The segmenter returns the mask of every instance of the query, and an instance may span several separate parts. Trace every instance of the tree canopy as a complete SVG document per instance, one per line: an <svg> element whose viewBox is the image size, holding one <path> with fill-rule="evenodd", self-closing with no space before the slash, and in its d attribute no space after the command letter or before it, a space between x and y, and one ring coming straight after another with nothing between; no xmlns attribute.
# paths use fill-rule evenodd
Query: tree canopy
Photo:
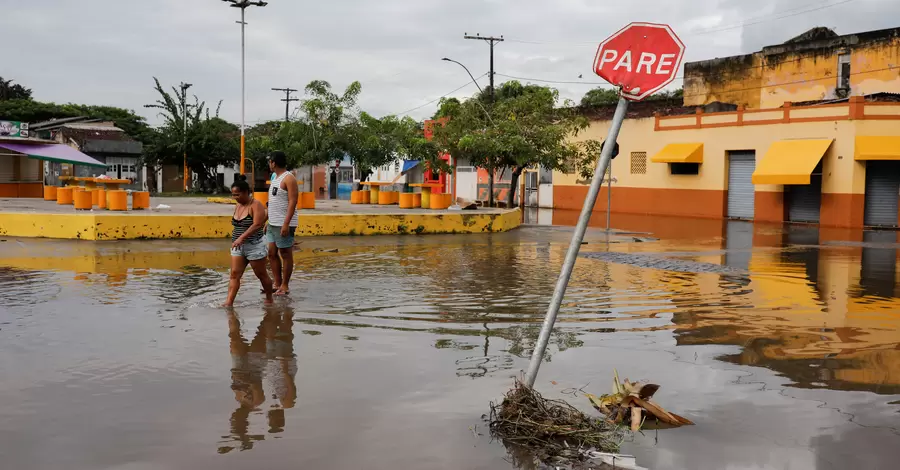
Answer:
<svg viewBox="0 0 900 470"><path fill-rule="evenodd" d="M216 178L219 165L233 166L238 160L240 155L239 138L240 132L238 127L218 117L218 106L213 114L197 96L193 96L193 103L189 103L186 92L172 86L172 93L164 89L158 79L154 78L155 88L160 97L155 103L144 105L149 109L156 109L164 124L152 131L145 148L144 163L154 168L162 164L181 164L186 151L189 170L199 175L201 187L216 188Z"/></svg>
<svg viewBox="0 0 900 470"><path fill-rule="evenodd" d="M360 172L361 180L365 180L374 169L403 158L436 162L439 154L437 146L425 139L419 123L408 117L387 116L379 118L358 108L358 99L362 90L360 82L353 82L340 94L334 92L328 81L316 80L309 83L305 88L306 97L300 102L297 119L286 122L274 121L255 126L247 131L247 153L261 164L267 154L274 150L282 150L287 155L291 166L332 164L348 156Z"/></svg>
<svg viewBox="0 0 900 470"><path fill-rule="evenodd" d="M30 100L32 97L32 90L25 87L19 84L14 84L13 79L5 79L0 75L0 101L15 100Z"/></svg>
<svg viewBox="0 0 900 470"><path fill-rule="evenodd" d="M600 87L588 91L582 98L579 105L584 108L590 108L615 105L619 98L618 93L614 88ZM680 88L675 90L658 92L646 98L644 101L681 101L683 98L683 89Z"/></svg>
<svg viewBox="0 0 900 470"><path fill-rule="evenodd" d="M483 93L462 101L453 98L442 100L435 117L443 123L435 127L435 140L455 158L468 159L473 165L487 170L490 175L489 204L494 203L493 176L496 170L506 167L512 168L511 186L507 199L507 206L513 206L519 177L526 168L539 166L549 169L565 169L574 161L588 157L585 153L599 144L592 141L574 142L569 139L588 127L587 119L578 114L573 102L560 100L558 90L538 85L523 85L517 81L508 81L498 87L492 104Z"/></svg>

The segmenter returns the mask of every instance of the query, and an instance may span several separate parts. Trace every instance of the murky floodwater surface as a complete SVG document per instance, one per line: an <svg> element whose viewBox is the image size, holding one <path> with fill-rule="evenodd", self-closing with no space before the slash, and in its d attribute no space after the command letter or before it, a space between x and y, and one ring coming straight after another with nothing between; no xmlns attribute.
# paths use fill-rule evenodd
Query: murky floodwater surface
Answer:
<svg viewBox="0 0 900 470"><path fill-rule="evenodd" d="M97 243L4 239L0 245L0 461L9 469L344 468L511 469L513 460L501 443L491 442L481 417L527 364L571 234L570 229L530 226L511 233L477 236L381 237L301 240L297 250L292 297L264 310L253 275L249 273L235 310L219 309L227 288L228 245L226 241L156 241ZM613 367L624 377L662 384L656 401L696 422L697 426L635 435L623 447L651 469L894 469L900 459L900 311L896 279L898 253L895 233L825 241L816 229L755 228L747 223L703 223L677 233L611 237L591 231L578 263L537 386L542 393L592 411L584 398L565 394L573 388L601 394L609 390Z"/></svg>

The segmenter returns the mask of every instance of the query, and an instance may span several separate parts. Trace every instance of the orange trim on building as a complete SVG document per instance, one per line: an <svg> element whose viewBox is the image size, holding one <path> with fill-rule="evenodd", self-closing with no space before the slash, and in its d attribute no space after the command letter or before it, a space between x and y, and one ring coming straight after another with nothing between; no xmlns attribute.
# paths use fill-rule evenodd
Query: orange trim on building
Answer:
<svg viewBox="0 0 900 470"><path fill-rule="evenodd" d="M867 107L888 106L898 106L898 103L889 103L865 102L865 98L861 96L853 96L845 103L809 106L795 106L790 102L785 102L781 108L773 108L746 110L742 108L732 112L703 113L702 108L698 108L695 115L695 123L666 126L666 121L685 121L685 115L663 116L657 113L655 117L654 131L667 131L731 127L799 123L859 120L900 120L900 114L894 115L868 115L865 111ZM783 116L777 119L755 120L745 120L747 114L780 112ZM835 111L829 115L808 117L801 116L804 112L812 110L819 111L823 109ZM721 122L721 117L734 116L734 121ZM706 123L704 119L718 119L718 121Z"/></svg>
<svg viewBox="0 0 900 470"><path fill-rule="evenodd" d="M862 227L864 222L865 194L854 194L822 193L821 197L820 214L820 225L834 227Z"/></svg>
<svg viewBox="0 0 900 470"><path fill-rule="evenodd" d="M756 190L754 194L754 220L760 222L782 222L786 219L785 215L784 194L782 191L774 192L760 191Z"/></svg>
<svg viewBox="0 0 900 470"><path fill-rule="evenodd" d="M35 183L0 183L0 198L43 198L43 184L39 182Z"/></svg>
<svg viewBox="0 0 900 470"><path fill-rule="evenodd" d="M614 187L612 193L612 212L704 218L725 218L726 192L718 190L666 189L623 187ZM589 186L554 185L553 201L554 208L580 211L583 206ZM596 201L594 210L602 212L607 211L607 188L603 186Z"/></svg>

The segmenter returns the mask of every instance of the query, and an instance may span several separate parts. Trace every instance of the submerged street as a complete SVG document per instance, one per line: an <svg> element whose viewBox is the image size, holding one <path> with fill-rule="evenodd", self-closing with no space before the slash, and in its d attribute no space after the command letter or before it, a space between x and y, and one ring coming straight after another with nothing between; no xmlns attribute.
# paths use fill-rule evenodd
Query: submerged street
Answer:
<svg viewBox="0 0 900 470"><path fill-rule="evenodd" d="M291 296L266 309L249 274L233 312L220 308L228 287L228 241L76 242L5 238L0 241L0 340L5 346L0 365L0 455L8 468L141 469L208 467L231 469L285 465L301 468L534 468L528 456L491 440L482 417L527 366L572 231L568 226L578 214L528 213L531 224L509 233L477 235L391 236L300 239L295 247L296 272ZM831 468L893 469L900 454L900 300L897 296L897 233L867 231L860 239L801 226L765 226L742 222L613 218L613 226L630 232L609 236L597 227L589 230L536 386L540 392L597 415L581 392L608 394L614 368L621 377L661 384L656 401L697 423L684 428L643 432L623 442L623 450L650 469Z"/></svg>

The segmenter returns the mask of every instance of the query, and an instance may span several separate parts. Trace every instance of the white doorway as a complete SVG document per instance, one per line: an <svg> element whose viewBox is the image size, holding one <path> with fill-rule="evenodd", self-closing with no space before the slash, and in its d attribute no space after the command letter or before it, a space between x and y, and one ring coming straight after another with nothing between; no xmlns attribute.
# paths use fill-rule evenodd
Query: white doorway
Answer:
<svg viewBox="0 0 900 470"><path fill-rule="evenodd" d="M457 184L456 188L457 192L457 197L473 201L477 201L477 194L478 174L474 166L458 166L456 169Z"/></svg>

